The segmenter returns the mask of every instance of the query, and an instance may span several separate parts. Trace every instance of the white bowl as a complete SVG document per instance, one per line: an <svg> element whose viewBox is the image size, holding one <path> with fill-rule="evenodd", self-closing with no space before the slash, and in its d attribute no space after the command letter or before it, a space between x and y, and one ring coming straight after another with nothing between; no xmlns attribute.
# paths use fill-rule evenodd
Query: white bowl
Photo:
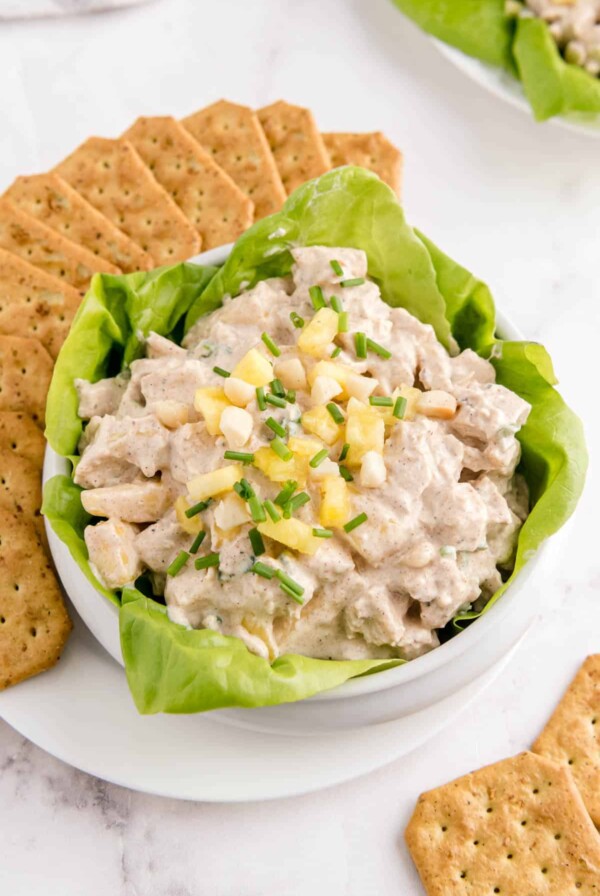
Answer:
<svg viewBox="0 0 600 896"><path fill-rule="evenodd" d="M498 97L524 112L532 119L533 114L524 92L521 82L515 77L500 67L489 64L468 55L438 39L430 38L441 53L459 69L470 78ZM600 115L580 113L570 113L563 116L558 116L548 119L548 123L591 136L600 137Z"/></svg>
<svg viewBox="0 0 600 896"><path fill-rule="evenodd" d="M489 611L460 634L431 652L402 666L351 680L334 689L305 700L273 707L219 710L219 717L234 724L259 730L295 734L314 734L337 730L358 728L399 719L428 708L457 693L499 663L527 630L537 611L538 591L529 584L545 552L543 547L529 562L503 596ZM51 551L62 584L77 611L94 636L117 662L123 665L118 629L118 608L95 589L72 558L69 551L47 523L46 527ZM69 474L69 462L47 446L43 476L44 482L57 474ZM200 255L191 260L206 264L220 264L226 259L231 247L223 247ZM504 338L518 340L523 338L518 329L498 313L498 332Z"/></svg>

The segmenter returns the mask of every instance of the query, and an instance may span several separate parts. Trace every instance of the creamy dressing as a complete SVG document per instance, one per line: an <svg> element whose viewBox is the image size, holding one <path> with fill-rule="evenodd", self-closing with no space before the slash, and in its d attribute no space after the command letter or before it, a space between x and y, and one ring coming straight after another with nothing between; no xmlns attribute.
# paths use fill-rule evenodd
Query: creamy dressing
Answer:
<svg viewBox="0 0 600 896"><path fill-rule="evenodd" d="M110 587L122 587L146 571L165 600L171 621L196 628L208 628L242 638L250 650L268 658L291 652L322 658L415 657L437 646L439 631L460 611L481 605L502 583L501 571L511 568L517 536L528 509L527 487L515 470L521 454L516 434L527 418L530 405L496 382L493 366L469 350L451 358L431 329L403 310L383 303L377 285L368 280L366 254L354 249L317 247L295 250L291 277L264 281L196 323L181 347L154 333L147 338L146 357L134 362L125 374L93 384L78 380L79 415L88 422L80 447L81 459L74 473L86 510L105 520L84 530L90 560L100 580ZM301 533L300 546L282 540L280 522L253 522L251 503L228 484L214 492L214 473L237 466L223 455L234 443L251 461L237 462L238 478L245 477L259 502L275 501L288 479L303 478L295 489L309 498L289 513ZM309 342L316 318L336 315L315 313L310 291L318 285L326 299L337 295L347 313L347 332L333 332L325 344ZM246 361L254 349L253 362L281 380L287 397L262 409ZM283 450L293 447L293 461L283 461L274 451L269 418L283 430ZM195 504L194 491L212 483L209 506L190 517L183 512ZM356 332L393 354L387 359L370 347L366 358L357 357ZM175 573L172 563L191 546L200 529L206 532L201 545ZM391 406L377 407L377 401L406 397L403 420L393 416ZM248 532L261 530L265 552L257 557ZM336 428L326 408L333 400L345 422ZM343 465L354 479L348 483L339 472L345 441L352 443ZM216 565L196 569L195 560L218 554ZM260 337L266 332L281 353L275 358ZM238 364L244 376L223 377L215 368L231 373ZM256 560L268 567L269 579L255 572ZM328 458L313 467L307 461L319 452ZM366 518L347 532L345 522ZM294 582L295 593L281 586L285 580ZM294 313L305 321L301 328L293 324ZM314 531L327 530L331 537L315 537Z"/></svg>

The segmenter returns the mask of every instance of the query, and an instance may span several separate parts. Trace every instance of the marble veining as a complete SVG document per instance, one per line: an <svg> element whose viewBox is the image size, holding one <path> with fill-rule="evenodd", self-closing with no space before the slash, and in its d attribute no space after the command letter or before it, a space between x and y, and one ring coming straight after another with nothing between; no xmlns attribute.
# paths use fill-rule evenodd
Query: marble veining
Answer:
<svg viewBox="0 0 600 896"><path fill-rule="evenodd" d="M584 418L593 458L600 444L594 364L600 327L597 263L600 226L600 171L597 140L548 125L541 127L470 82L384 0L263 0L205 4L187 0L167 0L103 15L5 24L0 32L1 71L0 192L18 175L50 167L90 133L120 134L138 114L184 114L223 95L258 106L282 97L311 106L323 130L382 129L405 151L405 203L408 217L448 252L489 282L499 305L529 337L543 341L551 351L565 394ZM600 650L600 556L597 545L598 470L592 465L587 492L578 512L534 587L544 590L538 620L499 681L437 736L417 751L368 776L318 794L270 803L226 806L186 803L130 792L65 766L0 721L0 894L8 896L294 896L418 896L422 893L402 841L402 831L419 791L522 749L530 744L585 653Z"/></svg>

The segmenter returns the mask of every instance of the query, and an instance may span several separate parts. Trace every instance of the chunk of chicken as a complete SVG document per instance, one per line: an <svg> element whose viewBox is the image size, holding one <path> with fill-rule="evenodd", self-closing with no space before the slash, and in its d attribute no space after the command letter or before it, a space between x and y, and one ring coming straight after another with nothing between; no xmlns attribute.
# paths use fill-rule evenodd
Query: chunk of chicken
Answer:
<svg viewBox="0 0 600 896"><path fill-rule="evenodd" d="M127 384L126 380L121 377L113 377L100 380L94 383L81 379L75 379L75 385L79 400L78 414L81 419L88 420L95 416L102 416L115 413L118 408Z"/></svg>
<svg viewBox="0 0 600 896"><path fill-rule="evenodd" d="M152 477L167 464L169 455L168 444L169 430L162 426L154 416L150 415L138 418L124 418L107 415L101 419L95 429L93 439L89 444L74 473L74 481L85 488L94 488L113 485L133 479L135 474L140 470L146 477Z"/></svg>
<svg viewBox="0 0 600 896"><path fill-rule="evenodd" d="M185 349L163 336L151 331L146 339L146 354L149 359L159 359L169 357L185 359L187 355Z"/></svg>
<svg viewBox="0 0 600 896"><path fill-rule="evenodd" d="M183 531L178 522L174 512L170 511L165 516L146 528L136 536L135 545L138 554L145 566L155 572L165 573L172 562L182 550L188 550L193 539L190 535Z"/></svg>

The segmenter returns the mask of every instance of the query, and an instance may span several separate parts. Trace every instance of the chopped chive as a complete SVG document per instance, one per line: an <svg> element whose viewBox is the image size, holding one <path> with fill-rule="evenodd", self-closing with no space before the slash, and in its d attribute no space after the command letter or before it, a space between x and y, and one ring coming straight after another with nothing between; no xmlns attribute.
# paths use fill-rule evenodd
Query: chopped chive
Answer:
<svg viewBox="0 0 600 896"><path fill-rule="evenodd" d="M285 400L289 403L291 404L295 404L296 400L296 390L288 390L285 396Z"/></svg>
<svg viewBox="0 0 600 896"><path fill-rule="evenodd" d="M186 564L190 557L189 553L185 551L181 551L173 561L170 565L167 570L167 575L171 576L173 577L177 575Z"/></svg>
<svg viewBox="0 0 600 896"><path fill-rule="evenodd" d="M340 286L344 288L357 286L361 285L365 283L365 279L359 277L340 281Z"/></svg>
<svg viewBox="0 0 600 896"><path fill-rule="evenodd" d="M285 397L286 391L283 385L279 379L275 378L269 385L270 385L272 393L276 395L281 397Z"/></svg>
<svg viewBox="0 0 600 896"><path fill-rule="evenodd" d="M285 408L286 404L285 399L275 395L271 394L267 394L265 397L265 401L269 404L273 406L281 408Z"/></svg>
<svg viewBox="0 0 600 896"><path fill-rule="evenodd" d="M257 528L251 528L248 533L254 555L259 556L265 553L265 547L264 542L260 533Z"/></svg>
<svg viewBox="0 0 600 896"><path fill-rule="evenodd" d="M266 515L262 504L256 495L252 495L247 500L253 522L263 522L266 520Z"/></svg>
<svg viewBox="0 0 600 896"><path fill-rule="evenodd" d="M246 501L254 495L254 491L247 479L243 478L232 486L236 492L242 499Z"/></svg>
<svg viewBox="0 0 600 896"><path fill-rule="evenodd" d="M293 589L284 582L280 582L279 585L280 589L283 591L297 603L301 605L304 603L302 596L297 594Z"/></svg>
<svg viewBox="0 0 600 896"><path fill-rule="evenodd" d="M261 336L262 341L271 353L273 355L276 357L280 356L281 352L279 348L267 333L263 332Z"/></svg>
<svg viewBox="0 0 600 896"><path fill-rule="evenodd" d="M217 566L219 565L219 553L213 552L195 560L195 568L199 570Z"/></svg>
<svg viewBox="0 0 600 896"><path fill-rule="evenodd" d="M272 521L275 522L280 521L281 517L276 508L274 504L271 500L268 499L264 501L264 507Z"/></svg>
<svg viewBox="0 0 600 896"><path fill-rule="evenodd" d="M317 468L328 456L328 449L324 448L318 452L313 456L309 462L310 467Z"/></svg>
<svg viewBox="0 0 600 896"><path fill-rule="evenodd" d="M330 355L331 359L338 357L342 350L341 346L336 346L332 351Z"/></svg>
<svg viewBox="0 0 600 896"><path fill-rule="evenodd" d="M283 506L282 510L283 514L283 518L287 520L291 518L292 514L292 509L290 500Z"/></svg>
<svg viewBox="0 0 600 896"><path fill-rule="evenodd" d="M361 359L367 359L367 342L366 335L362 332L356 332L354 336L355 349L357 357Z"/></svg>
<svg viewBox="0 0 600 896"><path fill-rule="evenodd" d="M191 554L196 554L204 539L206 535L206 531L202 530L196 536L189 550Z"/></svg>
<svg viewBox="0 0 600 896"><path fill-rule="evenodd" d="M346 458L347 457L350 446L348 443L344 443L339 458L339 462L343 462Z"/></svg>
<svg viewBox="0 0 600 896"><path fill-rule="evenodd" d="M369 338L367 338L367 348L382 358L388 360L392 357L392 352L377 343Z"/></svg>
<svg viewBox="0 0 600 896"><path fill-rule="evenodd" d="M266 403L265 392L264 387L256 387L256 396L257 404L260 410L263 411L266 409Z"/></svg>
<svg viewBox="0 0 600 896"><path fill-rule="evenodd" d="M343 276L343 270L341 266L339 261L334 259L330 261L330 265L332 269L337 276Z"/></svg>
<svg viewBox="0 0 600 896"><path fill-rule="evenodd" d="M337 424L342 424L344 421L344 417L342 412L338 406L334 402L329 402L326 406L331 416Z"/></svg>
<svg viewBox="0 0 600 896"><path fill-rule="evenodd" d="M354 477L346 466L340 463L339 468L340 474L345 481L349 482L353 481Z"/></svg>
<svg viewBox="0 0 600 896"><path fill-rule="evenodd" d="M362 512L343 526L344 530L348 533L352 531L364 523L368 518L366 513Z"/></svg>
<svg viewBox="0 0 600 896"><path fill-rule="evenodd" d="M250 571L262 577L270 580L276 576L276 570L272 567L260 561L256 561L250 569Z"/></svg>
<svg viewBox="0 0 600 896"><path fill-rule="evenodd" d="M290 461L293 457L293 453L281 439L279 436L276 436L270 443L271 448L283 461Z"/></svg>
<svg viewBox="0 0 600 896"><path fill-rule="evenodd" d="M187 518L191 518L207 509L210 503L210 500L206 501L202 501L196 504L189 508L185 511L185 515Z"/></svg>
<svg viewBox="0 0 600 896"><path fill-rule="evenodd" d="M348 332L348 312L343 311L338 314L338 333L344 333Z"/></svg>
<svg viewBox="0 0 600 896"><path fill-rule="evenodd" d="M396 400L393 410L393 416L399 419L403 419L406 411L407 405L407 400L404 396L399 396Z"/></svg>
<svg viewBox="0 0 600 896"><path fill-rule="evenodd" d="M249 464L254 462L255 453L247 452L242 452L230 450L226 450L224 453L224 459L237 461L241 462L245 464Z"/></svg>
<svg viewBox="0 0 600 896"><path fill-rule="evenodd" d="M222 377L227 378L231 376L230 372L218 366L214 366L212 371Z"/></svg>
<svg viewBox="0 0 600 896"><path fill-rule="evenodd" d="M289 576L282 570L278 569L276 572L276 576L280 582L284 584L294 592L299 597L303 595L305 589L297 582Z"/></svg>
<svg viewBox="0 0 600 896"><path fill-rule="evenodd" d="M307 492L302 492L289 499L291 500L287 503L292 513L293 512L298 509L302 506L310 501L310 497Z"/></svg>
<svg viewBox="0 0 600 896"><path fill-rule="evenodd" d="M294 311L290 313L290 318L295 328L299 329L303 327L305 322L303 318Z"/></svg>
<svg viewBox="0 0 600 896"><path fill-rule="evenodd" d="M322 290L320 286L313 286L309 288L309 294L313 307L317 311L326 306L325 298L324 298Z"/></svg>
<svg viewBox="0 0 600 896"><path fill-rule="evenodd" d="M272 417L268 417L266 421L265 420L265 425L271 429L274 433L282 438L283 438L287 435L285 428L280 424Z"/></svg>
<svg viewBox="0 0 600 896"><path fill-rule="evenodd" d="M321 538L329 538L333 537L334 533L331 529L317 528L313 528L312 531L313 536Z"/></svg>
<svg viewBox="0 0 600 896"><path fill-rule="evenodd" d="M343 305L341 299L337 296L333 295L330 299L330 304L333 310L335 310L338 314L344 311Z"/></svg>
<svg viewBox="0 0 600 896"><path fill-rule="evenodd" d="M380 407L393 407L394 403L392 397L382 396L369 396L369 402L371 406Z"/></svg>
<svg viewBox="0 0 600 896"><path fill-rule="evenodd" d="M298 483L292 480L288 480L283 488L274 500L275 504L283 507L289 500L293 494L297 487Z"/></svg>

